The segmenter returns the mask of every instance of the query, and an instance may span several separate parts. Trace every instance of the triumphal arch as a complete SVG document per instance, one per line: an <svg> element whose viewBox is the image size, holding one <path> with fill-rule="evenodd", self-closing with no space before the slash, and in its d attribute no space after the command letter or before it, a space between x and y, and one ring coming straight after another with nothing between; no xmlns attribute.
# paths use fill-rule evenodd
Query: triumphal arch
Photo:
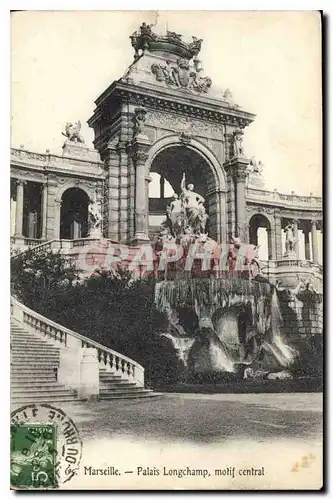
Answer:
<svg viewBox="0 0 333 500"><path fill-rule="evenodd" d="M245 187L249 162L242 152L242 136L244 128L254 120L254 115L243 110L233 102L230 92L215 91L209 76L204 76L199 57L202 41L194 37L190 43L183 42L180 35L170 32L163 35L155 35L152 28L144 23L130 38L135 52L134 60L123 78L115 82L97 99L95 112L88 122L95 132L95 144L105 165L107 176L105 187L105 199L110 201L104 205L104 232L111 238L124 241L147 241L155 228L151 216L164 213L168 201L163 192L163 185L166 180L175 192L179 192L183 172L188 182L193 184L197 192L204 196L209 217L209 235L218 241L226 241L229 236L236 234L247 239L246 220ZM152 171L161 175L161 197L148 200L149 186Z"/></svg>

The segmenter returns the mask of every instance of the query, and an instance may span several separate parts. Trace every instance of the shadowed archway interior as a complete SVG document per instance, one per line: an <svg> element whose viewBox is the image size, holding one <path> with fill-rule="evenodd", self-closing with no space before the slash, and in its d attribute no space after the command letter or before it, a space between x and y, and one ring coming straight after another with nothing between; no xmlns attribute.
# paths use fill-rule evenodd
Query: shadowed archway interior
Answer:
<svg viewBox="0 0 333 500"><path fill-rule="evenodd" d="M63 193L61 203L60 238L71 239L83 238L88 236L88 213L89 197L81 188L69 188Z"/></svg>
<svg viewBox="0 0 333 500"><path fill-rule="evenodd" d="M212 238L217 238L215 193L216 181L212 170L210 166L199 154L183 145L178 146L170 146L158 153L151 164L150 173L154 172L160 175L160 187L159 198L154 192L154 197L149 197L149 213L150 217L149 228L150 235L156 234L159 230L159 225L163 220L166 210L167 205L172 200L170 196L166 197L164 185L166 180L170 184L174 192L179 195L181 191L181 181L184 172L186 177L186 185L191 184L195 185L193 190L205 198L205 204L206 211L209 216L209 221L206 229Z"/></svg>

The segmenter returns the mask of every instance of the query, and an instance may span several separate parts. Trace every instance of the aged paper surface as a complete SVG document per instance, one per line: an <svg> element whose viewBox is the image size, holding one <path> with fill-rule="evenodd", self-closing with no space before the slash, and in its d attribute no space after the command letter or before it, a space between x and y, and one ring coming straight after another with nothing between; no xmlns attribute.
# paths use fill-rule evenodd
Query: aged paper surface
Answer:
<svg viewBox="0 0 333 500"><path fill-rule="evenodd" d="M322 170L321 19L318 12L144 11L28 11L12 13L11 25L11 249L11 485L13 489L194 490L319 490L323 485L322 390Z"/></svg>

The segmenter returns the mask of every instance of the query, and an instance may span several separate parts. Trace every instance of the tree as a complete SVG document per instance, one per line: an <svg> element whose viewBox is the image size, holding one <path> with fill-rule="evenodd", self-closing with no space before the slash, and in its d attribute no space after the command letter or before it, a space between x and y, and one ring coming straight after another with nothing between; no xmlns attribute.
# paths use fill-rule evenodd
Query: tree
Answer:
<svg viewBox="0 0 333 500"><path fill-rule="evenodd" d="M29 307L33 308L38 304L42 297L48 295L48 292L57 288L70 288L78 279L78 274L74 265L69 258L61 254L60 251L54 252L50 249L46 249L39 251L29 249L23 252L13 254L11 260L11 293Z"/></svg>

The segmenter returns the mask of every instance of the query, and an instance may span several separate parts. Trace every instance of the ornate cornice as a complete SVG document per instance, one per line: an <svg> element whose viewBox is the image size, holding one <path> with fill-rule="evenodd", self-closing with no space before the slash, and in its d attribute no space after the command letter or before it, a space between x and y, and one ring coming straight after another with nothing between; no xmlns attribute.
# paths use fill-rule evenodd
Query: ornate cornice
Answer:
<svg viewBox="0 0 333 500"><path fill-rule="evenodd" d="M143 87L129 83L125 83L120 81L116 81L107 89L103 93L95 102L98 107L110 105L120 99L121 101L148 108L163 111L177 112L187 116L217 123L229 124L242 129L254 121L255 115L240 109L227 107L225 102L212 97L202 96L198 96L187 93L181 93L168 89L159 90L151 87L147 84ZM97 110L94 114L88 121L90 126L100 119Z"/></svg>

